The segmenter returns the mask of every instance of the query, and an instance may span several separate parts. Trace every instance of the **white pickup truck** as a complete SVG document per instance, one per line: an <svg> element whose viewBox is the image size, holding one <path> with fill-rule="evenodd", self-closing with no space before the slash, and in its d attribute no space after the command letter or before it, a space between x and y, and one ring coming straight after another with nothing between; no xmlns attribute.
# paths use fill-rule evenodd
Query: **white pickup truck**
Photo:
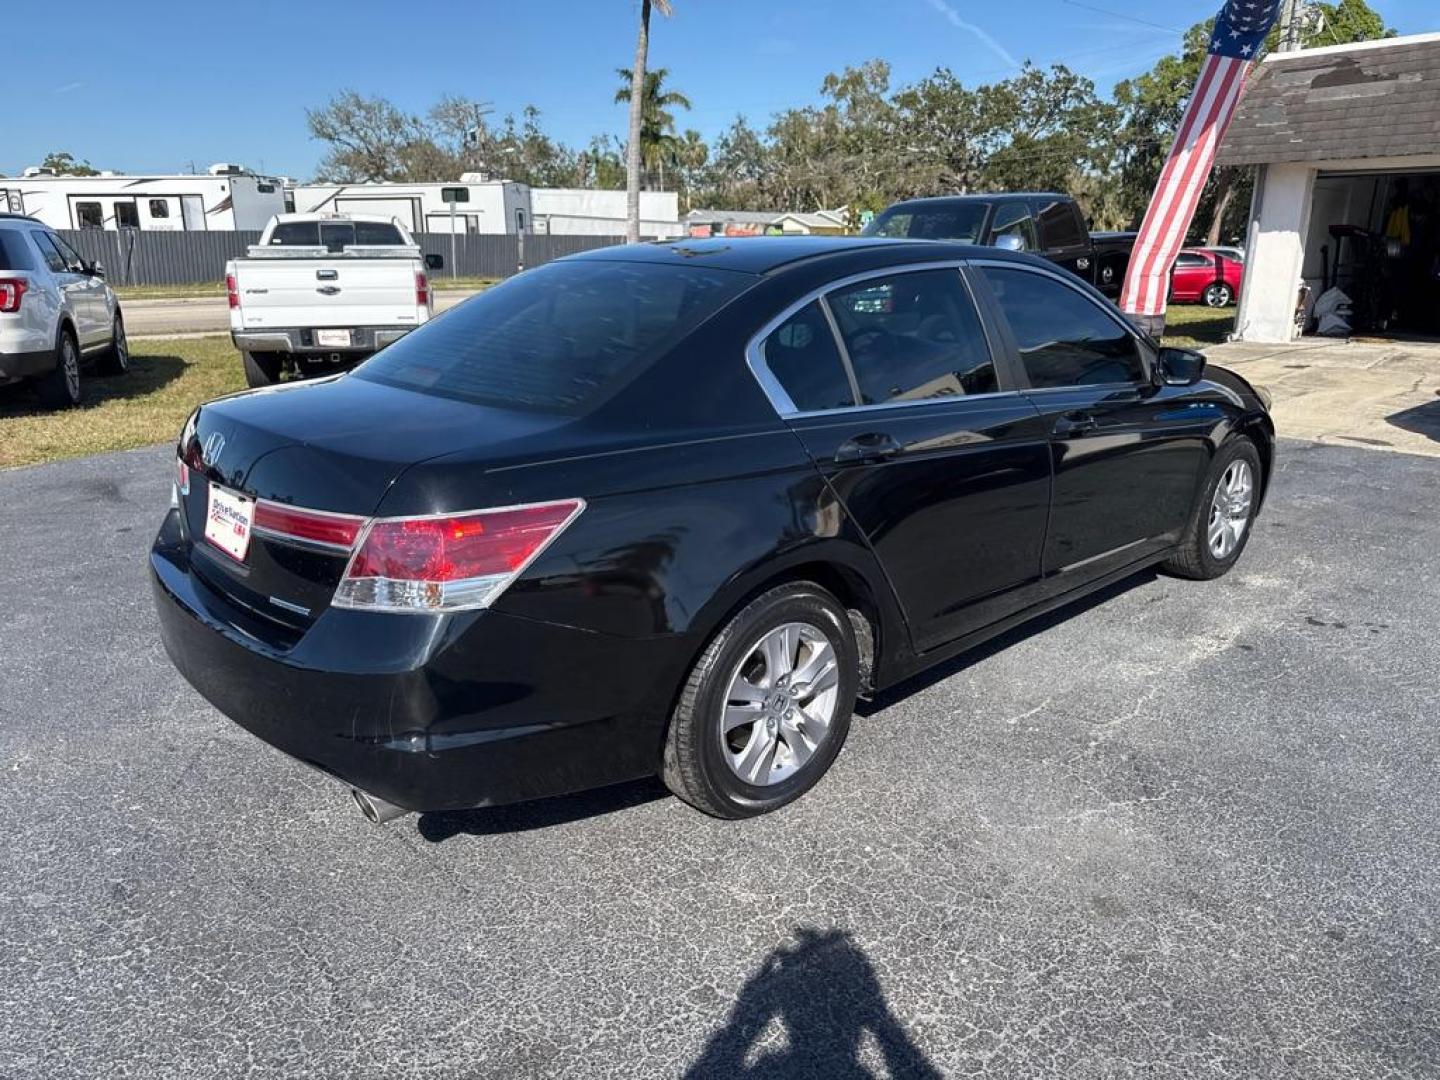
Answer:
<svg viewBox="0 0 1440 1080"><path fill-rule="evenodd" d="M400 222L380 217L312 213L276 215L245 257L229 261L225 270L232 340L242 354L247 382L252 387L271 385L287 374L303 378L347 369L428 320L434 310L429 271L444 267L441 256L424 254Z"/></svg>

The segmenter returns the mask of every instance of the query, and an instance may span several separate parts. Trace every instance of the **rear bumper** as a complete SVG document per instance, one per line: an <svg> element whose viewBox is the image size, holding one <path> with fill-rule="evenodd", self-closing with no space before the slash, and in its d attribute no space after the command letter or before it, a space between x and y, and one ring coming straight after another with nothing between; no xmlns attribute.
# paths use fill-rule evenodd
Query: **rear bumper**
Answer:
<svg viewBox="0 0 1440 1080"><path fill-rule="evenodd" d="M348 346L319 345L315 342L316 329L304 328L253 330L232 330L232 341L239 350L250 352L283 352L303 354L345 354L372 353L403 337L416 327L325 327L324 330L349 330L351 342Z"/></svg>
<svg viewBox="0 0 1440 1080"><path fill-rule="evenodd" d="M57 353L51 350L28 352L8 352L0 351L0 382L42 375L54 369L57 362Z"/></svg>
<svg viewBox="0 0 1440 1080"><path fill-rule="evenodd" d="M181 674L223 713L273 747L408 810L435 811L471 808L570 792L655 774L659 768L664 726L678 675L689 657L685 638L628 639L487 611L436 617L328 610L288 649L268 647L258 627L190 571L187 548L171 511L150 554L152 585L164 646Z"/></svg>

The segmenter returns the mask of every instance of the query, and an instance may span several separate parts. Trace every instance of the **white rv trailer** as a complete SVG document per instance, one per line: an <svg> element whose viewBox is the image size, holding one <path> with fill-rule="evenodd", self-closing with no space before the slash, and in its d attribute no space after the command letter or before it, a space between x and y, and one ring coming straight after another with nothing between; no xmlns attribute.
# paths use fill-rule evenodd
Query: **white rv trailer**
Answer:
<svg viewBox="0 0 1440 1080"><path fill-rule="evenodd" d="M445 193L460 193L464 200L454 202L454 231L458 233L512 234L531 232L530 188L514 181L482 181L467 173L460 181L444 183L398 183L392 182L297 185L293 191L295 213L331 213L373 215L396 219L411 233L449 233L451 229L451 203L446 201Z"/></svg>
<svg viewBox="0 0 1440 1080"><path fill-rule="evenodd" d="M624 236L626 229L627 204L625 191L563 188L531 188L531 205L535 231L558 235L583 235ZM640 196L640 235L644 238L667 239L683 235L684 229L679 219L677 193L661 191L641 191Z"/></svg>
<svg viewBox="0 0 1440 1080"><path fill-rule="evenodd" d="M262 230L272 216L285 211L283 183L279 178L236 172L213 172L202 175L128 175L108 173L89 177L52 175L32 169L22 178L0 178L0 210L27 214L56 229L104 229L135 228L154 231Z"/></svg>

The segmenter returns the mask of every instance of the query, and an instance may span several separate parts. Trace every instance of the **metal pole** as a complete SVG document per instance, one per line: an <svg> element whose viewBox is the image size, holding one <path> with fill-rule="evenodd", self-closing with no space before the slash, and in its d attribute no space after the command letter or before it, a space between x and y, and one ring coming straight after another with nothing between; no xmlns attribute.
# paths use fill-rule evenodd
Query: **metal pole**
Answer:
<svg viewBox="0 0 1440 1080"><path fill-rule="evenodd" d="M1301 36L1304 24L1302 0L1284 0L1280 21L1280 38L1277 51L1282 52L1297 51L1302 47Z"/></svg>
<svg viewBox="0 0 1440 1080"><path fill-rule="evenodd" d="M456 222L455 203L452 199L450 205L451 261L451 273L452 281L456 279L457 274L456 269L456 235L455 228Z"/></svg>

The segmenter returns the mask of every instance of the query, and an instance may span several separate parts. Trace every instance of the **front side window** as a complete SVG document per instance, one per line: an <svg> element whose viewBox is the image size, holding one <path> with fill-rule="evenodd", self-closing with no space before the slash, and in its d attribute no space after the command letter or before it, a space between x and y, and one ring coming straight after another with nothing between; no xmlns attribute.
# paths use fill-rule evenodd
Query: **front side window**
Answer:
<svg viewBox="0 0 1440 1080"><path fill-rule="evenodd" d="M827 295L849 357L863 405L994 392L998 389L994 366L980 321L957 269L935 269L870 279Z"/></svg>
<svg viewBox="0 0 1440 1080"><path fill-rule="evenodd" d="M1039 249L1035 223L1027 204L1018 202L1012 202L1001 206L997 211L992 231L992 244L997 243L1000 237L1010 235L1018 237L1021 242L1020 251L1034 251Z"/></svg>
<svg viewBox="0 0 1440 1080"><path fill-rule="evenodd" d="M1051 277L1028 271L988 266L982 269L1010 326L1032 387L1039 388L1143 381L1144 368L1136 338L1091 298Z"/></svg>
<svg viewBox="0 0 1440 1080"><path fill-rule="evenodd" d="M815 411L851 407L855 401L834 336L818 301L813 301L794 314L768 336L761 347L766 366L799 411Z"/></svg>
<svg viewBox="0 0 1440 1080"><path fill-rule="evenodd" d="M85 263L82 257L62 238L56 234L50 232L49 238L56 247L65 263L67 269L73 272L84 272Z"/></svg>
<svg viewBox="0 0 1440 1080"><path fill-rule="evenodd" d="M79 228L103 228L103 212L100 202L85 201L75 203L75 210L76 221Z"/></svg>
<svg viewBox="0 0 1440 1080"><path fill-rule="evenodd" d="M355 370L357 377L406 389L497 407L574 416L587 414L626 385L725 304L754 283L752 275L696 266L586 260L552 263L510 279L409 333Z"/></svg>

